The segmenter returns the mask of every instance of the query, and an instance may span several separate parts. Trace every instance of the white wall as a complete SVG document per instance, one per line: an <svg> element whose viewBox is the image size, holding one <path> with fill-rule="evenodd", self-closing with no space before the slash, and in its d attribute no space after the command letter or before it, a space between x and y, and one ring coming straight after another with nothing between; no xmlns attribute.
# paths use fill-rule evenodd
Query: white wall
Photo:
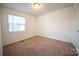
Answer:
<svg viewBox="0 0 79 59"><path fill-rule="evenodd" d="M2 10L2 35L3 41L3 45L5 45L16 42L17 41L19 41L33 36L36 35L36 18L33 16L28 14L22 13L18 11L13 10L5 8L2 8L3 12ZM26 23L25 27L26 25L26 30L22 32L9 32L8 29L8 16L7 18L8 14L11 14L25 17L26 19Z"/></svg>
<svg viewBox="0 0 79 59"><path fill-rule="evenodd" d="M72 37L73 43L75 46L78 52L79 55L79 32L75 31L78 30L79 30L79 4L74 4L73 9L73 15L72 28Z"/></svg>
<svg viewBox="0 0 79 59"><path fill-rule="evenodd" d="M1 32L1 8L0 10L0 56L3 55L2 44Z"/></svg>
<svg viewBox="0 0 79 59"><path fill-rule="evenodd" d="M71 36L71 24L73 13L72 15L73 12L72 7L67 7L69 8L66 8L52 12L42 15L38 17L38 34L42 36L45 36L51 38L60 40L70 42L72 41Z"/></svg>

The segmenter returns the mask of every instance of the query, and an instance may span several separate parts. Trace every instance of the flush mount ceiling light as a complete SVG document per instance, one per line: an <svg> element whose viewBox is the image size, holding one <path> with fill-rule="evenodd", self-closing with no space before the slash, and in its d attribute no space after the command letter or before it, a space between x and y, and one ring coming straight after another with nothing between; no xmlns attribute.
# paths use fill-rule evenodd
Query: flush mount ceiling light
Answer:
<svg viewBox="0 0 79 59"><path fill-rule="evenodd" d="M34 8L38 9L39 7L40 9L40 4L39 3L35 3L33 4Z"/></svg>

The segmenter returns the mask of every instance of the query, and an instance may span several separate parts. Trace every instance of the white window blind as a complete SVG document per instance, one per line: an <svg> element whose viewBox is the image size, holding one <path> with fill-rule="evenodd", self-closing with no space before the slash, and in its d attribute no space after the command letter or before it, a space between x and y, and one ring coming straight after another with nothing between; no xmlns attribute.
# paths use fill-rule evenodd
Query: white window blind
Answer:
<svg viewBox="0 0 79 59"><path fill-rule="evenodd" d="M8 15L8 20L9 28L9 32L22 31L26 30L25 29L25 18L23 17L12 15Z"/></svg>

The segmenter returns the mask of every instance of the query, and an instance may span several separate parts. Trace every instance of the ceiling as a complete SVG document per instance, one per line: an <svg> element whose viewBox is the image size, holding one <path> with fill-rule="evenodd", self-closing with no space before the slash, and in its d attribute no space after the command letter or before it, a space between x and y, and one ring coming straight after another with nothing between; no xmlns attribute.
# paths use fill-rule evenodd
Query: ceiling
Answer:
<svg viewBox="0 0 79 59"><path fill-rule="evenodd" d="M37 9L34 8L32 3L3 3L1 4L0 5L0 6L8 8L19 11L30 14L36 16L40 16L41 15L49 12L58 10L66 7L70 7L74 5L71 3L40 3L40 7L41 8Z"/></svg>

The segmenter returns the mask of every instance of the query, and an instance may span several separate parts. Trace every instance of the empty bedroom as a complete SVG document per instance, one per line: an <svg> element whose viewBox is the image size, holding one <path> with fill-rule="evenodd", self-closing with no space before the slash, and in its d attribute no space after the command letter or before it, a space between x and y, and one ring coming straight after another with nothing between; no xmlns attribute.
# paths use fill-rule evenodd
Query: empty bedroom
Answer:
<svg viewBox="0 0 79 59"><path fill-rule="evenodd" d="M5 56L78 56L79 52L79 4L77 3L0 3L0 55Z"/></svg>

